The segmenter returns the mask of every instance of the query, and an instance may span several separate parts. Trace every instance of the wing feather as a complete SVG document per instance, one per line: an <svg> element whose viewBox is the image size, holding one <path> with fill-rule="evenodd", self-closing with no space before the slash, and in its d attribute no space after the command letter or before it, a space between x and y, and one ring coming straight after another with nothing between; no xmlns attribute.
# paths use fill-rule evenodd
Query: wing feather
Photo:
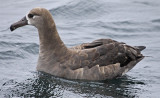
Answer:
<svg viewBox="0 0 160 98"><path fill-rule="evenodd" d="M96 40L90 43L85 43L75 47L70 48L73 50L76 50L77 53L73 53L73 56L71 58L74 62L76 64L70 64L71 69L75 69L82 68L86 66L89 68L91 68L97 65L102 66L107 66L111 64L121 63L120 64L121 67L125 66L130 62L133 60L136 60L137 56L143 56L141 55L139 50L135 48L125 44L125 43L114 41L116 40L106 39L98 39L100 40Z"/></svg>

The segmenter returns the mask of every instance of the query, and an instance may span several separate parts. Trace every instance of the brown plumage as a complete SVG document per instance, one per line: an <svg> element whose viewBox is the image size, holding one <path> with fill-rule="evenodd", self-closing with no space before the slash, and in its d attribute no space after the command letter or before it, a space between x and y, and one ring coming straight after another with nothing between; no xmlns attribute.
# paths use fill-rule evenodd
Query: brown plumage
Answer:
<svg viewBox="0 0 160 98"><path fill-rule="evenodd" d="M124 43L109 39L99 39L94 41L90 43L85 43L71 48L67 48L64 44L62 40L60 38L58 33L56 29L56 26L51 15L49 11L43 8L34 8L21 20L16 23L12 24L10 28L11 30L12 31L19 27L29 24L34 26L38 29L40 41L40 46L39 57L37 67L37 71L41 71L57 76L69 79L75 79L96 80L100 80L111 79L123 75L131 69L140 61L145 57L140 53L145 48L144 46L132 47Z"/></svg>

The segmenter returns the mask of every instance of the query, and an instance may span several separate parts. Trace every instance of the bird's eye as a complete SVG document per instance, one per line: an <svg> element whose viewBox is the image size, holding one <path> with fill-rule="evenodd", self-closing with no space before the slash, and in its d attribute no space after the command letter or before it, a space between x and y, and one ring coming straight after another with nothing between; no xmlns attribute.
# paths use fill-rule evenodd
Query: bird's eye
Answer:
<svg viewBox="0 0 160 98"><path fill-rule="evenodd" d="M29 19L30 18L33 18L34 15L32 14L28 14Z"/></svg>

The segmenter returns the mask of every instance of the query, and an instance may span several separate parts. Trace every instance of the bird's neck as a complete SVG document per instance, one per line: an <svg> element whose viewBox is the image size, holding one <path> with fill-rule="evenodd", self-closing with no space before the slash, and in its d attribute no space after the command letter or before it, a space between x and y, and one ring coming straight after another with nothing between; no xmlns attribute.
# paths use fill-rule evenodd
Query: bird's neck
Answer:
<svg viewBox="0 0 160 98"><path fill-rule="evenodd" d="M39 35L40 45L40 49L39 53L40 57L47 58L52 57L52 59L55 59L67 53L66 52L68 49L67 48L61 39L58 33L55 25L54 22L51 24L47 24L43 25L43 28L42 26L39 30L38 28Z"/></svg>

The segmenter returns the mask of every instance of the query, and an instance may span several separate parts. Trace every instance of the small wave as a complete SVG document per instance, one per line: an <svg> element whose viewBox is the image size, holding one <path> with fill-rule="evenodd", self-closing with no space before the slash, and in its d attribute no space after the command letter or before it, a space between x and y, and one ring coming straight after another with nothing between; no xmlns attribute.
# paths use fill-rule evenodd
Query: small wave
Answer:
<svg viewBox="0 0 160 98"><path fill-rule="evenodd" d="M14 51L8 50L10 51L1 51L0 54L0 59L4 59L5 60L10 59L21 58L25 58L24 54L20 51Z"/></svg>
<svg viewBox="0 0 160 98"><path fill-rule="evenodd" d="M55 9L52 9L50 10L53 15L58 18L59 16L62 20L62 18L67 19L65 18L73 19L74 16L74 19L85 19L87 17L91 18L95 18L97 15L100 16L103 14L101 13L106 13L106 8L105 10L104 6L102 2L101 3L95 0L89 1L83 0L79 0L78 2L76 1L75 3L75 1L59 7Z"/></svg>
<svg viewBox="0 0 160 98"><path fill-rule="evenodd" d="M131 21L129 21L125 20L127 21L122 21L112 22L112 24L119 25L135 25L139 24Z"/></svg>
<svg viewBox="0 0 160 98"><path fill-rule="evenodd" d="M157 6L155 5L159 6L154 2L150 2L144 1L134 1L134 3L140 4L148 6Z"/></svg>
<svg viewBox="0 0 160 98"><path fill-rule="evenodd" d="M115 22L107 22L97 21L95 22L85 23L81 23L77 24L78 26L77 27L81 26L84 27L90 27L104 29L108 29L105 31L111 30L109 31L124 32L129 32L127 33L132 32L139 32L143 30L146 30L140 27L137 27L133 28L132 25L138 25L138 23L131 22L127 21Z"/></svg>
<svg viewBox="0 0 160 98"><path fill-rule="evenodd" d="M151 20L151 22L156 23L160 23L160 19L153 19L155 20Z"/></svg>
<svg viewBox="0 0 160 98"><path fill-rule="evenodd" d="M35 43L32 43L28 44L20 48L27 52L33 54L38 54L39 50L39 45Z"/></svg>
<svg viewBox="0 0 160 98"><path fill-rule="evenodd" d="M9 28L5 29L0 30L0 32L4 32L9 30Z"/></svg>
<svg viewBox="0 0 160 98"><path fill-rule="evenodd" d="M39 49L39 45L35 43L18 43L10 42L0 41L1 48L0 49L1 49L0 52L0 59L10 59L21 58L25 58L27 54L26 53L32 54L36 55L34 54L38 54Z"/></svg>
<svg viewBox="0 0 160 98"><path fill-rule="evenodd" d="M0 41L0 46L7 47L14 47L21 46L25 43L16 43L3 41Z"/></svg>

